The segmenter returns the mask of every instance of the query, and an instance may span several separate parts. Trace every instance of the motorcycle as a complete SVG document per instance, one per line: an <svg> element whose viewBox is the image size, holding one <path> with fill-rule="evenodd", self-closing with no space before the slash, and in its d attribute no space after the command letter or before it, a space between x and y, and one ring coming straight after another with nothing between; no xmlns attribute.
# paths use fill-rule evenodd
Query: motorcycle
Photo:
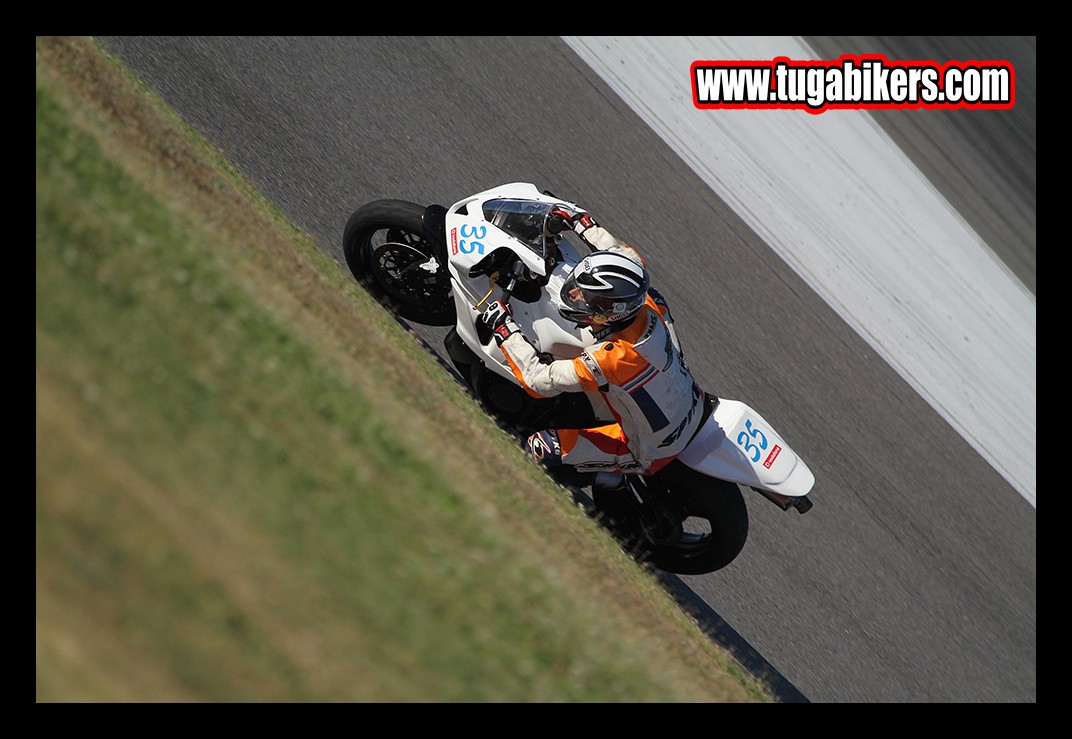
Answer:
<svg viewBox="0 0 1072 739"><path fill-rule="evenodd" d="M613 422L612 415L599 393L570 393L548 398L533 398L521 388L486 324L479 320L486 303L499 298L511 306L513 317L538 350L559 358L574 358L595 341L591 331L562 318L556 307L558 292L572 268L591 250L587 243L568 228L553 235L546 222L554 207L576 212L582 208L530 183L514 182L468 196L448 207L384 198L359 207L348 220L343 233L343 254L353 277L401 319L429 326L450 327L444 339L445 353L477 399L495 419L523 437L545 428L586 428ZM730 564L743 549L750 521L741 487L753 490L785 511L808 512L814 477L810 469L768 421L746 403L706 393L704 413L707 418L681 455L655 475L627 475L628 491L592 489L592 502L599 518L637 558L667 572L692 575L714 572Z"/></svg>

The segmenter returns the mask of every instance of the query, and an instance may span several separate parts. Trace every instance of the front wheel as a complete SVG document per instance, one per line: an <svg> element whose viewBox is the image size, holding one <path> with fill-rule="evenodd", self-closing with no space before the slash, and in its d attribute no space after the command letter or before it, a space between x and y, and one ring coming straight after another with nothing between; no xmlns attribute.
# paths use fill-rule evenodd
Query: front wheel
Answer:
<svg viewBox="0 0 1072 739"><path fill-rule="evenodd" d="M748 512L741 490L736 484L709 477L675 460L654 476L630 476L630 489L623 491L593 490L593 502L610 529L636 558L664 571L688 575L706 574L723 568L730 564L743 549L748 535Z"/></svg>
<svg viewBox="0 0 1072 739"><path fill-rule="evenodd" d="M380 200L366 204L353 213L346 224L343 237L343 251L346 262L355 279L388 308L403 318L418 323L433 326L454 325L456 315L446 261L445 242L425 227L425 207L411 202L398 200Z"/></svg>

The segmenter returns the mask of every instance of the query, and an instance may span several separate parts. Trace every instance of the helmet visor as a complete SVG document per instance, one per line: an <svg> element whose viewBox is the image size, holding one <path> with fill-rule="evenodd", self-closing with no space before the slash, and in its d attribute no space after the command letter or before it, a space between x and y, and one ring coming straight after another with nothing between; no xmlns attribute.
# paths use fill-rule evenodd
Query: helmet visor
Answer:
<svg viewBox="0 0 1072 739"><path fill-rule="evenodd" d="M600 325L624 319L635 313L644 304L645 294L642 293L628 299L616 298L600 294L579 284L575 275L570 275L565 281L560 292L561 314L568 319L576 322Z"/></svg>

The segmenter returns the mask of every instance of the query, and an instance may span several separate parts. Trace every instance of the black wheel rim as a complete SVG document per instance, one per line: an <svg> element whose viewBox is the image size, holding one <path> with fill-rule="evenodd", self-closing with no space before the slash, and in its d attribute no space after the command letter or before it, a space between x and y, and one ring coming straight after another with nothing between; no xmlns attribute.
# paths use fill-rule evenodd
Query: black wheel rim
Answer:
<svg viewBox="0 0 1072 739"><path fill-rule="evenodd" d="M419 236L395 228L388 230L386 242L372 250L370 267L375 280L389 295L400 302L432 309L440 307L451 298L449 277L445 265L441 265L434 259L432 246Z"/></svg>
<svg viewBox="0 0 1072 739"><path fill-rule="evenodd" d="M703 531L710 525L702 511L694 511L689 504L689 500L673 494L662 481L650 478L632 478L630 482L634 485L643 485L646 489L644 496L654 504L649 507L649 518L644 524L649 538L655 546L662 547L679 552L682 556L694 556L703 551L713 543L709 531Z"/></svg>
<svg viewBox="0 0 1072 739"><path fill-rule="evenodd" d="M631 545L652 553L661 552L664 556L669 555L680 561L687 561L701 556L716 543L709 531L709 523L703 519L704 513L697 519L686 501L671 496L665 485L655 478L630 477L630 484L641 488L640 493L651 501L642 516L630 493L595 494L597 508L608 517L612 528Z"/></svg>

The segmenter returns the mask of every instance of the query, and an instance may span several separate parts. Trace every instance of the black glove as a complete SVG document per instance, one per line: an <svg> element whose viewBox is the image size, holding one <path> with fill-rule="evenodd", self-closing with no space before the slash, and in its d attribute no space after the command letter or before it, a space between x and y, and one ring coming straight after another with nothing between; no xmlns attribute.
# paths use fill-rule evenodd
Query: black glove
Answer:
<svg viewBox="0 0 1072 739"><path fill-rule="evenodd" d="M547 231L553 235L559 234L564 228L568 226L572 228L574 215L561 208L554 208L549 214L547 221Z"/></svg>
<svg viewBox="0 0 1072 739"><path fill-rule="evenodd" d="M510 306L501 300L495 300L487 306L479 319L491 328L495 336L497 344L501 345L510 335L519 330L519 327L512 317L512 312Z"/></svg>

